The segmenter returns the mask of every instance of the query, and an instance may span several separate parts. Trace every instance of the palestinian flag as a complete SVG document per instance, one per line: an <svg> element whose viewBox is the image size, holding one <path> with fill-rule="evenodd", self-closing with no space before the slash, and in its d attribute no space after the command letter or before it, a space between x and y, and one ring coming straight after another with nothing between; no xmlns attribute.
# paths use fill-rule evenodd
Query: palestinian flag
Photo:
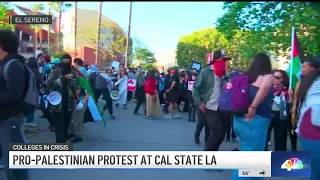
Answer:
<svg viewBox="0 0 320 180"><path fill-rule="evenodd" d="M292 30L292 35L291 60L290 66L288 67L287 72L289 73L290 81L290 89L294 89L296 86L296 85L300 79L302 66L301 65L301 64L303 60L303 52L301 46L294 28Z"/></svg>
<svg viewBox="0 0 320 180"><path fill-rule="evenodd" d="M88 80L85 75L74 67L72 69L76 71L78 73L79 77L78 82L79 86L87 91L90 95L88 101L88 107L92 116L94 121L103 121L105 127L106 127L106 123L99 111L99 109L96 102L95 101L94 93L90 85Z"/></svg>

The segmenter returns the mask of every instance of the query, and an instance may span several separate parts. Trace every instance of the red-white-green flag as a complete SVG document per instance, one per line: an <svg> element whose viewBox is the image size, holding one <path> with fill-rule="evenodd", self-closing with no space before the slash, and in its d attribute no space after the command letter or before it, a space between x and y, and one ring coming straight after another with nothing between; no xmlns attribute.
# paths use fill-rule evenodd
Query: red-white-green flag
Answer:
<svg viewBox="0 0 320 180"><path fill-rule="evenodd" d="M292 34L291 53L291 62L289 67L287 70L288 74L289 72L290 82L290 89L294 89L299 80L300 80L302 66L301 68L301 62L303 54L303 52L294 27L292 29Z"/></svg>
<svg viewBox="0 0 320 180"><path fill-rule="evenodd" d="M90 95L88 101L88 107L92 116L94 121L100 121L102 120L105 127L106 127L106 123L102 115L100 114L99 109L96 101L95 100L94 93L90 85L88 80L84 74L75 68L72 68L78 73L79 77L78 82L79 86L87 91Z"/></svg>

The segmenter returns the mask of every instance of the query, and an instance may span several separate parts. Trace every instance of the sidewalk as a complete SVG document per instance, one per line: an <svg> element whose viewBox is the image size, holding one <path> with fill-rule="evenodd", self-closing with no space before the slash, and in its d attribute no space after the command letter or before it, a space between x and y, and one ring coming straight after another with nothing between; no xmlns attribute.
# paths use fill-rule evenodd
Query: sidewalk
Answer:
<svg viewBox="0 0 320 180"><path fill-rule="evenodd" d="M187 121L187 115L183 113L183 118L175 120L167 120L163 119L155 120L148 120L143 116L133 115L134 103L129 103L127 111L119 107L114 109L117 120L109 120L107 111L103 114L107 119L107 128L104 127L102 122L92 123L85 124L83 142L75 145L75 150L83 150L92 151L96 150L111 151L139 151L146 150L152 151L156 150L181 151L195 151L203 149L203 140L201 145L195 145L193 141L193 135L196 123ZM226 180L231 179L232 171L214 172L209 172L202 170L30 170L31 180L68 180L72 179L83 180L100 180L104 179L113 180L192 180L198 179L201 180ZM46 131L30 139L30 142L55 142L54 133ZM237 143L230 143L224 142L221 147L222 150L229 150L237 147ZM48 126L46 119L36 119L40 124L41 128L47 128ZM271 180L283 180L286 178L271 178ZM305 180L302 178L292 178L289 180ZM204 139L203 133L200 140ZM143 110L139 111L142 115Z"/></svg>

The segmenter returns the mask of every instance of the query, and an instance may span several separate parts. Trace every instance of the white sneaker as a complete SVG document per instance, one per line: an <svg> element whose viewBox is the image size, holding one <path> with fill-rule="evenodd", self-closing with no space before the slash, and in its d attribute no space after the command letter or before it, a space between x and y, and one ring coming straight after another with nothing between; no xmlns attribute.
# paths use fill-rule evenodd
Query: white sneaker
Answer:
<svg viewBox="0 0 320 180"><path fill-rule="evenodd" d="M181 119L180 113L177 113L174 117L174 119Z"/></svg>
<svg viewBox="0 0 320 180"><path fill-rule="evenodd" d="M26 125L30 127L34 127L38 126L38 123L26 123Z"/></svg>
<svg viewBox="0 0 320 180"><path fill-rule="evenodd" d="M172 119L170 115L165 115L164 118L170 120Z"/></svg>
<svg viewBox="0 0 320 180"><path fill-rule="evenodd" d="M269 140L268 145L269 146L271 146L271 142Z"/></svg>
<svg viewBox="0 0 320 180"><path fill-rule="evenodd" d="M155 119L151 116L146 118L150 119L148 120L152 120Z"/></svg>

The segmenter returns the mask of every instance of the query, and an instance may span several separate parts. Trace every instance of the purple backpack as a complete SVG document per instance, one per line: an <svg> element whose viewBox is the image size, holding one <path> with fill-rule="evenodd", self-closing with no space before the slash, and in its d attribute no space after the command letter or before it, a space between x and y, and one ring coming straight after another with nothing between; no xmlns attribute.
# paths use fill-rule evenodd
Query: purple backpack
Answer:
<svg viewBox="0 0 320 180"><path fill-rule="evenodd" d="M249 79L247 75L240 71L239 71L232 73L230 76L230 81L224 85L219 97L219 110L223 112L230 112L235 115L238 116L244 116L247 110L250 105L249 90Z"/></svg>

